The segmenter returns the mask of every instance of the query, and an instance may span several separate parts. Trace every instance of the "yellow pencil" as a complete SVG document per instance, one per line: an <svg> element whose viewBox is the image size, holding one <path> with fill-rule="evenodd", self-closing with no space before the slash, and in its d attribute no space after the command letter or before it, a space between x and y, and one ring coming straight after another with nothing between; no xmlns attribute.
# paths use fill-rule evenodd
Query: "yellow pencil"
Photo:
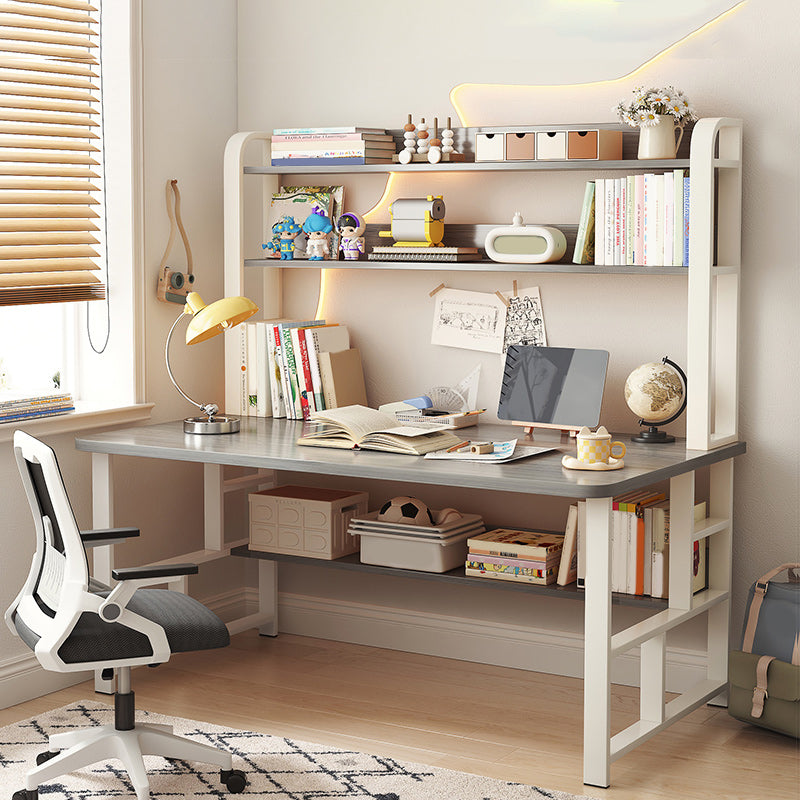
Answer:
<svg viewBox="0 0 800 800"><path fill-rule="evenodd" d="M453 452L458 450L470 444L469 440L463 441L447 449L446 452Z"/></svg>

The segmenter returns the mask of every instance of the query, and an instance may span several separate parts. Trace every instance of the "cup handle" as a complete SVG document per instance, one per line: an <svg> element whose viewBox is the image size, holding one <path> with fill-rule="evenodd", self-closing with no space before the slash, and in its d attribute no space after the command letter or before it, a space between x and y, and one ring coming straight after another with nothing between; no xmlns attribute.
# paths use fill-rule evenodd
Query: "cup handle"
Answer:
<svg viewBox="0 0 800 800"><path fill-rule="evenodd" d="M620 441L615 441L610 443L610 451L612 458L619 459L623 458L626 453L626 447L624 443ZM614 453L614 448L618 446L622 450L618 455Z"/></svg>

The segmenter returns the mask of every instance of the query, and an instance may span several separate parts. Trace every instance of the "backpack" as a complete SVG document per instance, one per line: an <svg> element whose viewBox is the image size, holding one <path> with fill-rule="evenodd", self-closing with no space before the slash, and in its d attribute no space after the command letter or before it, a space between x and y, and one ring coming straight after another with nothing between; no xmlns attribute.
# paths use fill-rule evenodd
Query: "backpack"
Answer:
<svg viewBox="0 0 800 800"><path fill-rule="evenodd" d="M790 563L777 567L760 578L750 587L742 636L741 650L731 652L729 662L729 714L740 720L800 739L800 575L795 571L800 569L800 564ZM788 582L778 582L772 579L784 571L788 571Z"/></svg>

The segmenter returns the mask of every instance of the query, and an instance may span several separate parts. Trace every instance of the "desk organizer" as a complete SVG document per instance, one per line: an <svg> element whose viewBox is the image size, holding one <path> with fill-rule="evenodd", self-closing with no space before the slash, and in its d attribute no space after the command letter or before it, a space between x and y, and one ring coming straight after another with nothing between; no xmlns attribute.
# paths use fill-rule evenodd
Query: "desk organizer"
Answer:
<svg viewBox="0 0 800 800"><path fill-rule="evenodd" d="M368 493L287 485L249 494L250 516L250 548L257 551L290 554L330 560L358 551L358 543L348 533L348 527L352 518L366 514L368 506Z"/></svg>

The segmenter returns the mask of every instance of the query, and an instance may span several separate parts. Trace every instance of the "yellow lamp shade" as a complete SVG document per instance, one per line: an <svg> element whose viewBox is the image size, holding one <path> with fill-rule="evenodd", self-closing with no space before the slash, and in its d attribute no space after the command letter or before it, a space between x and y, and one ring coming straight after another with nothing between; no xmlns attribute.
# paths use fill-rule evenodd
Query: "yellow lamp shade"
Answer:
<svg viewBox="0 0 800 800"><path fill-rule="evenodd" d="M194 291L187 295L184 313L194 315L187 328L186 335L186 344L191 345L199 343L215 336L227 329L235 326L252 316L259 310L257 305L245 297L239 297L223 298L206 306L199 294Z"/></svg>

